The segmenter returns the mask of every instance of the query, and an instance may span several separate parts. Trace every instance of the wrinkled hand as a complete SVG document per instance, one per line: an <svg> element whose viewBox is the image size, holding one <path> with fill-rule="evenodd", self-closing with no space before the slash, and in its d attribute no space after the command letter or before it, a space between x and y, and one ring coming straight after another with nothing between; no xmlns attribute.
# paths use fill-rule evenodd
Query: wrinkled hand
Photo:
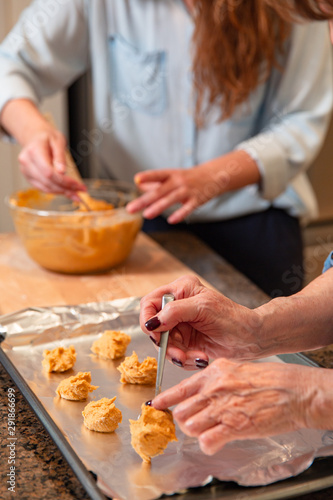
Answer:
<svg viewBox="0 0 333 500"><path fill-rule="evenodd" d="M132 213L143 210L143 216L148 219L152 219L158 216L165 210L176 204L182 205L174 211L167 219L170 224L175 224L181 222L192 212L197 208L221 193L222 185L217 176L210 175L205 166L198 166L188 169L176 169L154 170L142 172L135 176L135 182L144 194L127 205L127 210Z"/></svg>
<svg viewBox="0 0 333 500"><path fill-rule="evenodd" d="M173 415L181 430L189 436L198 438L201 450L208 455L214 454L230 441L235 440L261 438L283 433L306 427L316 428L317 424L312 417L312 404L320 390L315 376L320 369L281 363L235 363L225 359L218 359L203 371L194 375L162 393L152 401L154 408L162 410L176 404Z"/></svg>
<svg viewBox="0 0 333 500"><path fill-rule="evenodd" d="M167 358L187 369L203 368L210 358L225 357L237 359L252 359L265 356L265 344L259 335L260 315L255 311L235 303L221 294L205 287L198 278L191 276L185 276L146 295L141 301L140 324L143 331L152 337L154 342L158 344L160 339L160 332L170 330L167 353ZM168 304L161 311L162 296L166 293L172 293L176 300Z"/></svg>
<svg viewBox="0 0 333 500"><path fill-rule="evenodd" d="M76 191L87 191L84 185L66 175L66 161L65 156L66 138L58 131L51 128L38 133L34 137L22 150L19 156L22 172L31 184L42 191L58 194L63 194L73 199L77 200Z"/></svg>

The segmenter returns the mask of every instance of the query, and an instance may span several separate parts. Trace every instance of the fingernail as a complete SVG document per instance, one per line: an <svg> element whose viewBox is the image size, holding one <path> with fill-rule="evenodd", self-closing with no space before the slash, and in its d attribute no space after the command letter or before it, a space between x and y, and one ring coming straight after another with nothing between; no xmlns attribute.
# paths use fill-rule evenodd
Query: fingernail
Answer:
<svg viewBox="0 0 333 500"><path fill-rule="evenodd" d="M195 360L195 364L197 368L202 369L206 368L208 365L208 361L204 360L205 359L196 358Z"/></svg>
<svg viewBox="0 0 333 500"><path fill-rule="evenodd" d="M145 402L146 407L147 406L151 406L152 404L152 400L149 400Z"/></svg>
<svg viewBox="0 0 333 500"><path fill-rule="evenodd" d="M172 358L172 363L179 367L183 367L183 365L181 361L175 358Z"/></svg>
<svg viewBox="0 0 333 500"><path fill-rule="evenodd" d="M145 328L146 326L147 330L152 331L159 327L161 324L158 318L158 317L154 316L156 317L154 317L150 319L145 323Z"/></svg>
<svg viewBox="0 0 333 500"><path fill-rule="evenodd" d="M158 342L151 336L149 336L150 340L157 346L159 347L159 342Z"/></svg>

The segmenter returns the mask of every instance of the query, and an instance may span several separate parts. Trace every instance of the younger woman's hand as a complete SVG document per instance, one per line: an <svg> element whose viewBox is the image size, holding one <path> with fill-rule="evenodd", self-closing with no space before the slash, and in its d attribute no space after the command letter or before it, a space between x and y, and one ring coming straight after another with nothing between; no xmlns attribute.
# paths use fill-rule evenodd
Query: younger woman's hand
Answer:
<svg viewBox="0 0 333 500"><path fill-rule="evenodd" d="M257 163L245 151L237 150L188 169L175 169L153 170L138 173L135 177L135 182L144 194L127 205L127 210L131 213L143 210L143 216L148 219L152 219L160 215L166 210L174 206L174 211L167 219L170 224L175 224L181 222L196 209L212 199L232 190L236 190L248 185L259 183L261 178Z"/></svg>
<svg viewBox="0 0 333 500"><path fill-rule="evenodd" d="M148 219L152 219L158 216L174 205L178 206L167 219L170 224L175 224L182 221L197 208L221 193L221 183L217 177L210 176L205 167L201 166L197 166L189 169L174 169L154 170L141 172L135 176L135 182L140 189L144 194L131 202L127 206L127 210L131 213L143 210L143 216Z"/></svg>
<svg viewBox="0 0 333 500"><path fill-rule="evenodd" d="M19 156L19 160L21 165L21 170L24 175L31 184L42 191L57 194L63 194L73 199L77 200L76 191L86 191L86 187L81 183L74 179L66 175L66 160L65 156L66 140L62 133L51 127L39 132L24 146Z"/></svg>

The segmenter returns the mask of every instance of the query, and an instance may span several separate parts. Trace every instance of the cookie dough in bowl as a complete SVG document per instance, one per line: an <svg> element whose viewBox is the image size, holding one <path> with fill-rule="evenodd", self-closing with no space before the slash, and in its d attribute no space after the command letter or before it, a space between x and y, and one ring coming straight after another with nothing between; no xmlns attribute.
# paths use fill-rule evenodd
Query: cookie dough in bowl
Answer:
<svg viewBox="0 0 333 500"><path fill-rule="evenodd" d="M126 209L126 204L137 196L137 188L127 183L108 180L90 180L84 181L93 202L92 211L87 211L83 206L73 202L64 196L41 192L35 189L30 189L13 193L7 200L13 219L16 230L21 239L29 256L41 266L52 271L70 274L86 274L106 271L124 262L129 255L142 225L143 220L141 214L129 214Z"/></svg>

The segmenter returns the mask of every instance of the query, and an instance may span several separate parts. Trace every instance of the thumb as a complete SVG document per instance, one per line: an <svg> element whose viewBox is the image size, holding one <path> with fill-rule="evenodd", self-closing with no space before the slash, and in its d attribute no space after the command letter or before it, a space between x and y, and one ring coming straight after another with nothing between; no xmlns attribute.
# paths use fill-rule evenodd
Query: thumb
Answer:
<svg viewBox="0 0 333 500"><path fill-rule="evenodd" d="M66 157L65 153L66 145L66 140L62 135L58 134L57 136L50 139L50 145L53 163L53 166L56 171L61 174L66 174Z"/></svg>

